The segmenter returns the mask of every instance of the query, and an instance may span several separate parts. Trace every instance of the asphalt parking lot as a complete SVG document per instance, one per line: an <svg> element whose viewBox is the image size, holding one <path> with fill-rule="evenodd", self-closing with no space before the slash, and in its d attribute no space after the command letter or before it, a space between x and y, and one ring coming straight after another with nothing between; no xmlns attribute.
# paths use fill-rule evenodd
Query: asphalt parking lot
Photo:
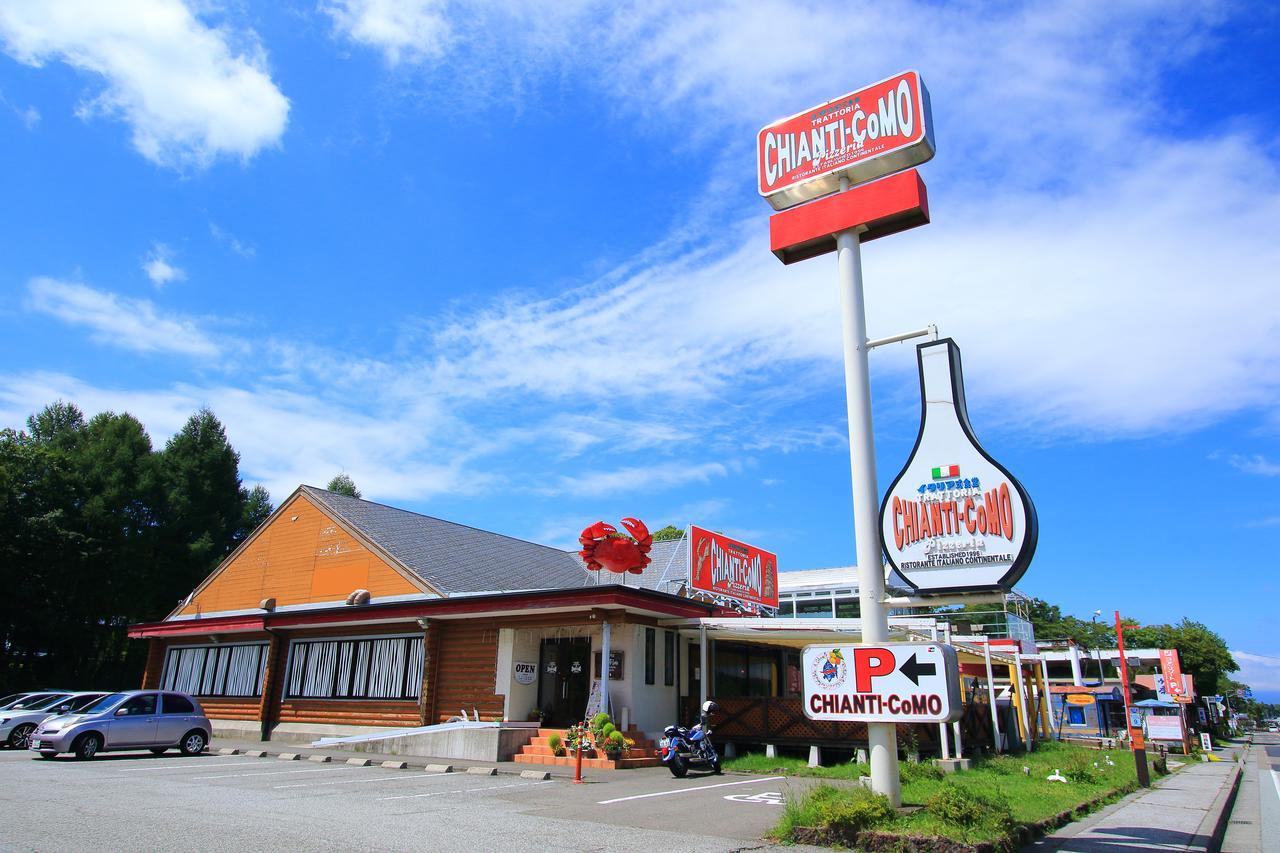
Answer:
<svg viewBox="0 0 1280 853"><path fill-rule="evenodd" d="M630 850L642 848L722 852L761 847L761 835L775 821L783 801L808 782L766 777L704 776L675 780L663 768L612 773L608 778L577 786L561 779L533 780L511 775L488 776L365 767L240 756L113 753L85 762L70 759L40 760L32 752L0 751L0 850L228 849L387 850Z"/></svg>

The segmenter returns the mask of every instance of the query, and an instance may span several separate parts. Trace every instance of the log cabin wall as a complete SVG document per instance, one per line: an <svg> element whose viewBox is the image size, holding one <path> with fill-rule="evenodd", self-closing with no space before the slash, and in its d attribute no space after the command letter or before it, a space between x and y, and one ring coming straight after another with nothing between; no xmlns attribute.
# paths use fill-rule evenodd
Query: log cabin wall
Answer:
<svg viewBox="0 0 1280 853"><path fill-rule="evenodd" d="M495 693L499 627L505 627L503 620L440 620L432 623L432 630L439 628L438 651L433 669L436 682L432 691L434 707L432 723L444 722L464 710L469 718L476 710L483 721L502 721L506 695Z"/></svg>

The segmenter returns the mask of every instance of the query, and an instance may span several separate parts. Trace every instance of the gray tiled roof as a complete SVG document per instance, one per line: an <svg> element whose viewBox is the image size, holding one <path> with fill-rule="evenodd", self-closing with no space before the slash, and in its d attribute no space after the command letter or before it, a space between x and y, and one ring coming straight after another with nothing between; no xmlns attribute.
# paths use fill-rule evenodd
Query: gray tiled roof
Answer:
<svg viewBox="0 0 1280 853"><path fill-rule="evenodd" d="M573 588L595 583L576 554L416 513L303 485L301 490L419 576L443 595L521 590Z"/></svg>

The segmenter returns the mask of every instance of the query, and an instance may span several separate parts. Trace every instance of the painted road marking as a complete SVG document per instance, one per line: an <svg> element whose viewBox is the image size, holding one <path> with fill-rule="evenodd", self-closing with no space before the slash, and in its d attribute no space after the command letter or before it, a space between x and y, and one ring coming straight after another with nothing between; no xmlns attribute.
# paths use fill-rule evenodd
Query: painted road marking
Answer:
<svg viewBox="0 0 1280 853"><path fill-rule="evenodd" d="M294 788L363 783L395 781L426 778L447 779L451 777L438 773L426 773L424 774L400 775L390 775L372 778L347 779L328 782L277 785L273 788Z"/></svg>
<svg viewBox="0 0 1280 853"><path fill-rule="evenodd" d="M193 764L163 765L140 767L115 768L117 772L154 771L201 767L212 769L207 760ZM250 761L228 762L218 761L218 770L227 767L245 765L263 765L259 759ZM211 758L222 758L218 756Z"/></svg>
<svg viewBox="0 0 1280 853"><path fill-rule="evenodd" d="M597 804L603 805L640 799L680 794L725 787L781 780L787 778L782 776L774 776L708 785L689 788L680 788L672 790L622 797L598 802Z"/></svg>
<svg viewBox="0 0 1280 853"><path fill-rule="evenodd" d="M552 779L547 781L515 783L504 785L469 788L450 791L432 792L409 795L400 795L377 798L381 800L396 800L440 796L452 794L461 794L479 792L484 792L521 787L534 787L551 783Z"/></svg>
<svg viewBox="0 0 1280 853"><path fill-rule="evenodd" d="M211 775L199 775L188 777L193 779L208 780L262 776L288 775L304 773L331 772L328 768L317 768L315 769L259 772L250 772L233 774Z"/></svg>
<svg viewBox="0 0 1280 853"><path fill-rule="evenodd" d="M733 795L727 795L723 798L730 801L755 804L776 805L784 805L784 795L780 792L763 792L763 793L752 795L745 795L741 794Z"/></svg>

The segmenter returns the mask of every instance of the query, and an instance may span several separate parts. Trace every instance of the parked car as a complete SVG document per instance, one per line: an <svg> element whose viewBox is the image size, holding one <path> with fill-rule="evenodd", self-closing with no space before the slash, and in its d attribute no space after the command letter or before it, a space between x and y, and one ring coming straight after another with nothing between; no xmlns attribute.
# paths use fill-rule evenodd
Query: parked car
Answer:
<svg viewBox="0 0 1280 853"><path fill-rule="evenodd" d="M0 741L15 749L26 749L30 735L44 719L57 715L77 712L95 703L107 694L100 691L68 694L54 694L49 698L33 704L15 703L14 708L0 712Z"/></svg>
<svg viewBox="0 0 1280 853"><path fill-rule="evenodd" d="M68 751L80 759L88 759L103 751L148 749L156 755L176 746L185 755L195 755L204 751L209 742L211 725L197 701L184 693L136 690L110 694L80 712L47 718L30 737L29 748L47 759Z"/></svg>
<svg viewBox="0 0 1280 853"><path fill-rule="evenodd" d="M60 691L52 690L45 690L41 691L30 691L6 696L0 704L0 711L14 710L20 708L28 708L37 703L46 701L53 697L69 695L72 691L64 690Z"/></svg>

